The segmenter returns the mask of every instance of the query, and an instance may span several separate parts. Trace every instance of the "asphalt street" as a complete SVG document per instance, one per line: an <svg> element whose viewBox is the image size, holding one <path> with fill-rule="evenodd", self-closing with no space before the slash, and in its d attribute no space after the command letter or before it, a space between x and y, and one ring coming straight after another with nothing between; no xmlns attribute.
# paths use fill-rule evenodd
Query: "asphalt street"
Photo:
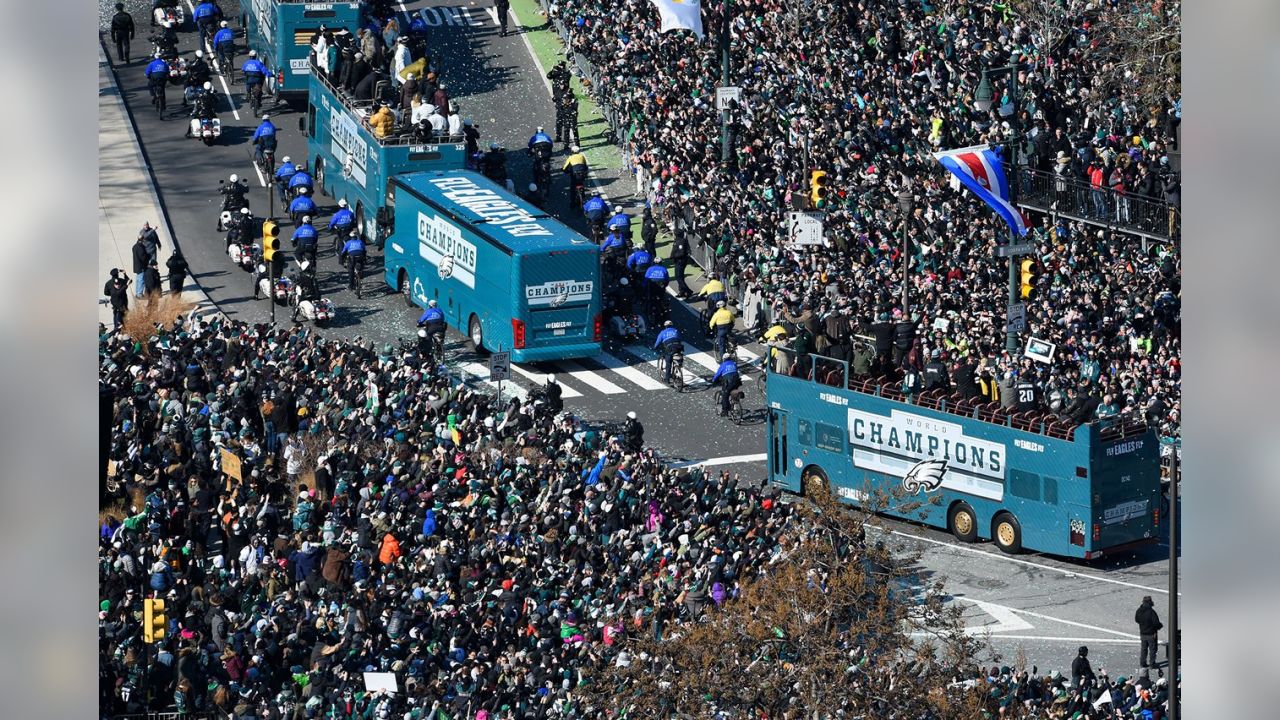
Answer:
<svg viewBox="0 0 1280 720"><path fill-rule="evenodd" d="M1009 558L989 545L961 546L944 532L883 519L888 541L922 549L921 572L945 578L950 595L965 606L969 624L976 633L990 632L994 648L1010 662L1021 648L1030 663L1066 670L1078 644L1090 644L1095 669L1105 667L1114 675L1133 673L1138 645L1132 614L1143 594L1152 594L1163 617L1167 549L1159 547L1114 561L1091 565L1029 555ZM150 106L143 72L148 30L145 10L131 3L139 32L132 64L114 68L165 206L198 283L226 315L252 322L268 322L271 306L252 297L251 279L226 258L222 234L215 231L219 200L218 181L234 173L252 180L251 205L260 217L271 209L268 192L253 166L249 139L256 125L239 87L214 78L224 135L213 148L184 137L186 119L177 88L169 90L170 110L163 121ZM565 388L565 408L597 423L619 422L634 409L646 428L646 440L675 462L710 461L711 469L759 479L763 471L763 404L755 372L746 380L748 420L740 428L716 416L712 392L695 376L710 377L712 361L704 341L694 340L703 354L689 353L690 387L680 395L662 385L647 343L610 347L599 358L515 366L515 383L504 383L504 393L523 392L553 371ZM536 125L552 126L555 118L548 90L512 17L512 34L500 38L492 4L422 1L403 3L405 13L422 13L431 27L431 46L444 56L444 81L464 116L475 119L485 143L496 139L509 149L509 166L517 184L528 183L529 163L522 150ZM362 300L345 290L345 276L322 237L319 266L323 293L337 304L340 316L322 334L389 344L413 334L417 311L410 310L381 282L380 255L373 251ZM299 130L300 108L280 105L268 109L281 132L277 158L306 159L306 141ZM472 383L487 379L486 359L473 355L460 335L450 334L451 370ZM593 179L609 198L635 207L627 192L631 184L615 174L601 173ZM550 209L572 226L585 230L575 213L568 213L563 178L557 178ZM680 304L673 316L687 338L695 338L696 310ZM326 223L334 208L332 198L316 198L321 207L317 224ZM194 34L180 32L184 57L195 51ZM288 322L288 308L277 308L277 321ZM228 16L238 17L235 3L223 3Z"/></svg>

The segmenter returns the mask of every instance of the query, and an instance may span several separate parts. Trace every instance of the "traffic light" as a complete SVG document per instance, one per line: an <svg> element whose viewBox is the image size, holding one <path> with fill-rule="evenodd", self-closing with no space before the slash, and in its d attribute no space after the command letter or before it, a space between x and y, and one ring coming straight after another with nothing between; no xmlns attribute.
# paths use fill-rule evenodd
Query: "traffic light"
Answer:
<svg viewBox="0 0 1280 720"><path fill-rule="evenodd" d="M815 208L825 208L829 185L829 179L826 171L816 170L811 172L810 183L811 192L810 193L811 205Z"/></svg>
<svg viewBox="0 0 1280 720"><path fill-rule="evenodd" d="M280 250L279 228L276 222L271 219L266 219L263 224L263 259L268 262L272 261L275 252Z"/></svg>
<svg viewBox="0 0 1280 720"><path fill-rule="evenodd" d="M1029 299L1034 290L1034 286L1036 273L1034 269L1035 263L1033 259L1027 258L1021 261L1020 282L1020 297L1023 299Z"/></svg>
<svg viewBox="0 0 1280 720"><path fill-rule="evenodd" d="M165 613L165 601L161 599L144 599L143 635L145 643L154 643L164 639L167 620Z"/></svg>

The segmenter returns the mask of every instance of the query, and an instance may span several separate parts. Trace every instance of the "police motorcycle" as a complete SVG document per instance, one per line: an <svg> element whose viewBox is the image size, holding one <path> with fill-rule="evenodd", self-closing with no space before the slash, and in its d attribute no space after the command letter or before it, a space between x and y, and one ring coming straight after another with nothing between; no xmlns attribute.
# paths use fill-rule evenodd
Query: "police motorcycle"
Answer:
<svg viewBox="0 0 1280 720"><path fill-rule="evenodd" d="M246 271L251 271L260 258L261 250L260 246L247 237L243 237L228 245L227 252L232 262Z"/></svg>
<svg viewBox="0 0 1280 720"><path fill-rule="evenodd" d="M170 22L175 29L184 27L186 22L185 10L180 0L155 0L152 4L152 26L163 26Z"/></svg>
<svg viewBox="0 0 1280 720"><path fill-rule="evenodd" d="M643 316L635 311L636 301L635 294L628 278L621 276L605 295L604 302L604 313L607 319L611 333L624 344L638 342L647 332L647 324Z"/></svg>
<svg viewBox="0 0 1280 720"><path fill-rule="evenodd" d="M323 326L334 318L337 309L332 301L320 296L319 288L309 262L304 260L299 266L298 272L291 278L292 290L287 300L293 308L292 319L296 322L300 318L312 322L318 326Z"/></svg>
<svg viewBox="0 0 1280 720"><path fill-rule="evenodd" d="M550 187L551 171L551 159L553 151L553 143L545 133L543 127L539 126L529 145L528 152L533 162L533 183L542 188Z"/></svg>
<svg viewBox="0 0 1280 720"><path fill-rule="evenodd" d="M261 258L261 246L254 242L259 233L255 233L253 228L254 220L246 208L234 214L226 213L227 217L223 219L227 229L227 253L232 262L247 271L251 271Z"/></svg>
<svg viewBox="0 0 1280 720"><path fill-rule="evenodd" d="M274 302L289 304L295 292L294 287L295 283L292 278L285 276L278 277L272 282L267 265L259 264L256 269L257 294L270 298Z"/></svg>
<svg viewBox="0 0 1280 720"><path fill-rule="evenodd" d="M212 146L222 134L221 123L213 109L214 98L211 82L205 82L202 93L196 96L190 122L186 136L200 140L207 146Z"/></svg>
<svg viewBox="0 0 1280 720"><path fill-rule="evenodd" d="M241 181L236 174L232 174L228 181L219 180L219 193L223 195L217 229L220 233L227 229L226 221L230 219L232 213L237 213L243 208L249 208L249 201L247 195L248 189L247 185Z"/></svg>
<svg viewBox="0 0 1280 720"><path fill-rule="evenodd" d="M179 59L179 54L176 37L167 32L163 32L147 37L152 44L152 57L158 57L168 63L174 62Z"/></svg>

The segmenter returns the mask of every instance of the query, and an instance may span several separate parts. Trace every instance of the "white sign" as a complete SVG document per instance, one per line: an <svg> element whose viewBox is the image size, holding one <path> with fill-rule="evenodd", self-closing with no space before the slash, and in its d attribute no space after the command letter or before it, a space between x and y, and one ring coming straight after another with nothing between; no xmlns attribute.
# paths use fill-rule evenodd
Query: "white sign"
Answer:
<svg viewBox="0 0 1280 720"><path fill-rule="evenodd" d="M741 87L731 86L729 87L718 87L716 90L716 110L723 111L730 109L729 104L730 100L741 102Z"/></svg>
<svg viewBox="0 0 1280 720"><path fill-rule="evenodd" d="M592 298L593 288L593 281L571 281L555 281L543 283L539 285L527 285L525 288L527 305L531 307L538 306L544 306L557 307L568 302L588 301Z"/></svg>
<svg viewBox="0 0 1280 720"><path fill-rule="evenodd" d="M1024 356L1045 364L1051 364L1056 347L1054 343L1032 337L1028 339L1026 347L1024 351Z"/></svg>
<svg viewBox="0 0 1280 720"><path fill-rule="evenodd" d="M347 176L346 168L349 164L351 168L350 176L362 187L366 187L366 172L368 153L368 145L360 134L360 130L354 121L344 112L339 110L331 112L329 127L331 139L331 150L344 175Z"/></svg>
<svg viewBox="0 0 1280 720"><path fill-rule="evenodd" d="M491 227L496 227L516 237L545 236L552 236L553 232L542 225L538 218L491 190L480 187L466 177L446 177L433 179L430 182L443 190L444 197L479 215Z"/></svg>
<svg viewBox="0 0 1280 720"><path fill-rule="evenodd" d="M496 352L490 355L489 366L490 380L495 381L508 380L510 376L510 354L505 352Z"/></svg>
<svg viewBox="0 0 1280 720"><path fill-rule="evenodd" d="M811 245L821 246L825 244L823 233L823 224L819 215L811 213L797 212L789 212L788 217L790 230L789 235L792 245L802 246Z"/></svg>
<svg viewBox="0 0 1280 720"><path fill-rule="evenodd" d="M448 220L437 216L418 212L418 226L419 250L421 257L437 268L438 274L442 280L453 278L474 290L477 254L476 247L462 237L462 231Z"/></svg>
<svg viewBox="0 0 1280 720"><path fill-rule="evenodd" d="M893 409L889 417L850 408L848 412L849 438L853 447L852 460L856 467L902 478L905 492L911 493L935 491L940 487L998 501L1003 499L1006 451L1005 445L965 435L961 425Z"/></svg>
<svg viewBox="0 0 1280 720"><path fill-rule="evenodd" d="M290 73L293 75L308 75L310 66L308 58L302 58L300 59L289 59Z"/></svg>
<svg viewBox="0 0 1280 720"><path fill-rule="evenodd" d="M364 672L363 675L367 692L375 692L380 690L392 693L399 693L398 684L395 673L389 672Z"/></svg>

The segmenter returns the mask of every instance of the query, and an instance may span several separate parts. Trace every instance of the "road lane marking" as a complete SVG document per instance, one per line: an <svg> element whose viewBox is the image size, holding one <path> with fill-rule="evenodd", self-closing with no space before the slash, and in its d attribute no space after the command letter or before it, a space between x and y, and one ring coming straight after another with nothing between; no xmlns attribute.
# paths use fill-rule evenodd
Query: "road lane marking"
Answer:
<svg viewBox="0 0 1280 720"><path fill-rule="evenodd" d="M512 369L523 376L533 381L540 386L546 384L547 374L536 372L532 372L517 364L512 364ZM561 398L568 398L581 397L583 394L571 386L561 383L557 380L558 383L561 387Z"/></svg>
<svg viewBox="0 0 1280 720"><path fill-rule="evenodd" d="M496 388L499 382L489 379L490 375L488 367L476 362L467 362L460 365L461 370L490 386ZM523 401L527 400L527 392L515 382L507 380L503 382L503 391L509 390Z"/></svg>
<svg viewBox="0 0 1280 720"><path fill-rule="evenodd" d="M1006 632L1017 632L1034 629L1033 625L1018 617L1012 608L997 604L970 598L958 598L974 605L997 621L994 625L987 624L974 626L966 626L965 633L971 635L977 635L989 633L993 635Z"/></svg>
<svg viewBox="0 0 1280 720"><path fill-rule="evenodd" d="M719 457L698 461L686 461L674 463L668 463L666 467L674 469L696 467L708 467L744 463L763 462L766 458L766 453L759 453L757 454L751 454Z"/></svg>
<svg viewBox="0 0 1280 720"><path fill-rule="evenodd" d="M558 361L557 366L565 371L572 377L588 385L605 394L625 394L625 390L596 373L573 361Z"/></svg>
<svg viewBox="0 0 1280 720"><path fill-rule="evenodd" d="M227 84L223 75L215 54L197 28L196 32L199 45L203 47L208 55L214 67L219 73L219 79L234 117L238 121L240 118ZM191 0L186 0L190 15L194 19L194 7Z"/></svg>
<svg viewBox="0 0 1280 720"><path fill-rule="evenodd" d="M663 383L632 367L609 353L604 353L592 359L626 379L646 390L661 390L667 388Z"/></svg>
<svg viewBox="0 0 1280 720"><path fill-rule="evenodd" d="M656 369L660 375L662 371L661 365L661 359L655 351L643 346L627 346L628 350L639 356ZM681 367L681 371L684 381L685 387L694 387L703 385L707 385L707 381L688 369Z"/></svg>

